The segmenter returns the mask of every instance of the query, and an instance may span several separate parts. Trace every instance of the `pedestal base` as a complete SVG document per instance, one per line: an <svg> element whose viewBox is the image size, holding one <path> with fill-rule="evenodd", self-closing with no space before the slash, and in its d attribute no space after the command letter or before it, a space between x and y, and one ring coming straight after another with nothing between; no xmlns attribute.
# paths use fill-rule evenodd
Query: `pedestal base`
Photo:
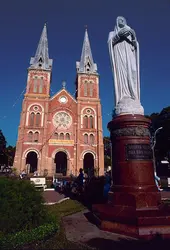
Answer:
<svg viewBox="0 0 170 250"><path fill-rule="evenodd" d="M98 221L99 227L101 230L113 232L118 233L137 238L149 240L159 234L163 238L170 239L170 208L164 205L160 205L160 207L151 208L142 210L135 210L134 208L126 207L114 206L111 204L103 204L99 205L93 205L93 212L95 216Z"/></svg>
<svg viewBox="0 0 170 250"><path fill-rule="evenodd" d="M150 120L141 115L120 115L113 119L108 125L111 134L112 150L112 175L113 183L110 195L108 205L95 205L93 208L93 212L100 222L99 224L101 229L113 232L141 238L149 239L158 234L166 238L170 238L170 208L161 204L161 196L155 183L153 161L153 155L150 143L150 131L149 133Z"/></svg>

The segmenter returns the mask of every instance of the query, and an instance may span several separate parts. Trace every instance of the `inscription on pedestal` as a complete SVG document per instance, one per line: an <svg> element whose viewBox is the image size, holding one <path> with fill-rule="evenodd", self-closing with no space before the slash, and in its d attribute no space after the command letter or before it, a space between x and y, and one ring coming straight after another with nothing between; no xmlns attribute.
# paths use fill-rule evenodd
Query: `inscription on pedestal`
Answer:
<svg viewBox="0 0 170 250"><path fill-rule="evenodd" d="M150 145L146 144L127 144L126 147L126 160L152 160L153 158L153 153L151 148Z"/></svg>

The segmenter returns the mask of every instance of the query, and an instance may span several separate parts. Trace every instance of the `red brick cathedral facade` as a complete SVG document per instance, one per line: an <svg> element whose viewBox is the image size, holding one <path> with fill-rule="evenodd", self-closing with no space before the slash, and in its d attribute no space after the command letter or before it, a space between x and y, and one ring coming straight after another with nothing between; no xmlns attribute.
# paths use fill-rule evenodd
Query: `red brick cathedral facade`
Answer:
<svg viewBox="0 0 170 250"><path fill-rule="evenodd" d="M41 176L45 174L52 175L59 173L67 176L71 174L77 175L81 167L85 172L94 171L100 175L104 174L104 153L102 127L102 121L101 106L99 96L99 76L97 72L97 65L94 63L91 51L87 30L86 29L85 34L80 62L76 63L77 72L76 83L76 94L74 98L65 88L64 82L62 87L63 88L50 98L50 88L52 69L52 59L49 59L47 34L46 25L45 25L39 42L35 57L31 58L30 65L28 69L27 88L23 102L20 123L18 130L18 138L16 148L16 153L14 161L14 166L19 172L25 169L29 165L30 172L38 171Z"/></svg>

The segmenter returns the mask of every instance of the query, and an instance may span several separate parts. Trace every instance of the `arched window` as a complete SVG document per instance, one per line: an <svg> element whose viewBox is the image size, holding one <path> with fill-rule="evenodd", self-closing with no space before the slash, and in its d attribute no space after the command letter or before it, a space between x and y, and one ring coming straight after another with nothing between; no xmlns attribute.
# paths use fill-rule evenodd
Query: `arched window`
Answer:
<svg viewBox="0 0 170 250"><path fill-rule="evenodd" d="M40 78L39 92L40 93L44 92L43 91L43 77Z"/></svg>
<svg viewBox="0 0 170 250"><path fill-rule="evenodd" d="M28 141L31 142L33 141L33 132L31 130L28 134Z"/></svg>
<svg viewBox="0 0 170 250"><path fill-rule="evenodd" d="M87 96L87 81L85 81L84 84L84 96Z"/></svg>
<svg viewBox="0 0 170 250"><path fill-rule="evenodd" d="M34 141L37 142L38 142L39 138L39 133L37 132L35 132L34 137Z"/></svg>
<svg viewBox="0 0 170 250"><path fill-rule="evenodd" d="M39 67L41 67L43 62L43 60L41 56L38 62L39 62Z"/></svg>
<svg viewBox="0 0 170 250"><path fill-rule="evenodd" d="M62 133L60 133L60 140L64 140L64 134Z"/></svg>
<svg viewBox="0 0 170 250"><path fill-rule="evenodd" d="M30 115L30 126L33 126L34 124L34 119L35 115L33 111Z"/></svg>
<svg viewBox="0 0 170 250"><path fill-rule="evenodd" d="M55 132L54 136L57 141L58 139L58 134L59 133Z"/></svg>
<svg viewBox="0 0 170 250"><path fill-rule="evenodd" d="M91 116L89 117L89 121L90 125L89 123L90 127L90 128L94 128L93 121L93 116Z"/></svg>
<svg viewBox="0 0 170 250"><path fill-rule="evenodd" d="M40 126L40 113L37 113L36 116L36 126Z"/></svg>
<svg viewBox="0 0 170 250"><path fill-rule="evenodd" d="M94 135L92 134L90 134L90 144L93 145L94 143Z"/></svg>
<svg viewBox="0 0 170 250"><path fill-rule="evenodd" d="M86 65L85 66L86 72L89 72L91 67L90 60L89 56L88 59L88 61Z"/></svg>
<svg viewBox="0 0 170 250"><path fill-rule="evenodd" d="M66 140L70 140L70 134L68 133L66 133Z"/></svg>
<svg viewBox="0 0 170 250"><path fill-rule="evenodd" d="M90 89L90 97L94 96L93 95L93 82L91 80L89 84L90 86L89 85Z"/></svg>
<svg viewBox="0 0 170 250"><path fill-rule="evenodd" d="M35 81L33 83L34 87L33 88L33 92L36 93L37 92L37 88L38 80L36 76L33 81Z"/></svg>
<svg viewBox="0 0 170 250"><path fill-rule="evenodd" d="M84 116L84 128L88 128L88 116Z"/></svg>
<svg viewBox="0 0 170 250"><path fill-rule="evenodd" d="M84 143L87 144L88 144L88 135L86 134L84 134Z"/></svg>

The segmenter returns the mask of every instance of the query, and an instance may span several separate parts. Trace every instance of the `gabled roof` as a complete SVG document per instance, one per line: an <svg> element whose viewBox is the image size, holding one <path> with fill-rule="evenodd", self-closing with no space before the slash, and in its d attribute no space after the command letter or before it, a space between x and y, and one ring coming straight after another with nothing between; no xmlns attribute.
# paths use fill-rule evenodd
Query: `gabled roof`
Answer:
<svg viewBox="0 0 170 250"><path fill-rule="evenodd" d="M56 97L62 92L65 92L67 96L68 95L74 102L77 102L75 98L64 88L61 89L54 95L49 99L52 100Z"/></svg>

